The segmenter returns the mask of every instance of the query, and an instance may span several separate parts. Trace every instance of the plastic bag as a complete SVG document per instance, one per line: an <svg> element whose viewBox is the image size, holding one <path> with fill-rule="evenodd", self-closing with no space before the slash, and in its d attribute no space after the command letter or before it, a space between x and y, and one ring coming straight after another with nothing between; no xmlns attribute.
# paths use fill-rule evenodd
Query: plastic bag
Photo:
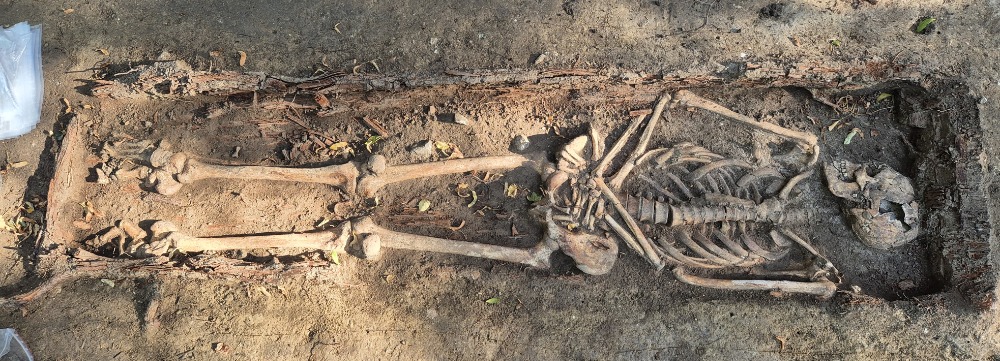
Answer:
<svg viewBox="0 0 1000 361"><path fill-rule="evenodd" d="M41 65L41 25L29 26L25 21L9 28L0 30L0 139L7 139L23 135L34 129L40 118L43 85Z"/></svg>
<svg viewBox="0 0 1000 361"><path fill-rule="evenodd" d="M0 361L33 361L34 359L32 354L15 330L11 328L4 329L0 329Z"/></svg>

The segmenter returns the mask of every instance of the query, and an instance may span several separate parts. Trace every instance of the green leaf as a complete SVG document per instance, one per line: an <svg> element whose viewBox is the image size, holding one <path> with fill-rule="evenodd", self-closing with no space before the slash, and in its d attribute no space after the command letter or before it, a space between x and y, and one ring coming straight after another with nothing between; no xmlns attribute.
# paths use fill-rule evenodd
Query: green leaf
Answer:
<svg viewBox="0 0 1000 361"><path fill-rule="evenodd" d="M423 199L418 202L418 211L420 212L424 212L428 211L431 206L431 202L429 200Z"/></svg>
<svg viewBox="0 0 1000 361"><path fill-rule="evenodd" d="M469 208L473 207L477 202L478 200L478 196L476 191L472 189L471 193L472 197L472 201L466 206Z"/></svg>
<svg viewBox="0 0 1000 361"><path fill-rule="evenodd" d="M374 136L371 136L366 140L364 144L366 148L369 152L370 153L372 152L372 148L376 143L382 139L381 137L377 135L372 135Z"/></svg>
<svg viewBox="0 0 1000 361"><path fill-rule="evenodd" d="M928 17L923 19L918 22L916 27L915 30L916 33L923 34L927 31L928 26L936 22L936 18L930 17Z"/></svg>
<svg viewBox="0 0 1000 361"><path fill-rule="evenodd" d="M850 145L852 141L855 136L861 133L861 130L858 128L853 128L851 132L849 133L845 139L843 144L846 145Z"/></svg>
<svg viewBox="0 0 1000 361"><path fill-rule="evenodd" d="M336 265L341 265L341 263L339 257L339 253L335 251L331 251L329 254L329 257L331 261L332 262Z"/></svg>
<svg viewBox="0 0 1000 361"><path fill-rule="evenodd" d="M494 297L492 298L490 298L484 301L486 304L493 305L497 304L501 301L500 298Z"/></svg>
<svg viewBox="0 0 1000 361"><path fill-rule="evenodd" d="M533 192L526 197L528 201L533 203L542 200L542 195L534 192Z"/></svg>
<svg viewBox="0 0 1000 361"><path fill-rule="evenodd" d="M876 102L880 102L887 99L892 97L892 94L883 92L879 94L876 99Z"/></svg>
<svg viewBox="0 0 1000 361"><path fill-rule="evenodd" d="M831 39L830 42L831 45L835 47L837 47L841 46L841 40L837 39Z"/></svg>

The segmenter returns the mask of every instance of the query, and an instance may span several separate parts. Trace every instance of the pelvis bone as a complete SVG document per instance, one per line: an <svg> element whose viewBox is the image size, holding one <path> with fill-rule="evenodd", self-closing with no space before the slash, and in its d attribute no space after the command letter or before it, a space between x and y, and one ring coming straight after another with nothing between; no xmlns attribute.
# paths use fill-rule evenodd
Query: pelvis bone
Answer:
<svg viewBox="0 0 1000 361"><path fill-rule="evenodd" d="M913 240L919 235L919 215L912 180L884 164L873 163L861 164L840 160L825 165L825 173L829 186L829 190L836 196L847 200L851 226L854 232L864 244L874 248L887 249L900 246Z"/></svg>

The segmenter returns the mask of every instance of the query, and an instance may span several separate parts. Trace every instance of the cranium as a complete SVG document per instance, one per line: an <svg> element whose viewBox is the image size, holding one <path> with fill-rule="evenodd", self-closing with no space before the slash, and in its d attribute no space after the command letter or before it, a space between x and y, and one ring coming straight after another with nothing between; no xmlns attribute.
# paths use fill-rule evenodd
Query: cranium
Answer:
<svg viewBox="0 0 1000 361"><path fill-rule="evenodd" d="M825 164L825 173L829 186L829 190L836 196L848 201L850 220L853 231L866 245L880 249L888 249L906 244L916 238L919 233L919 215L912 180L884 164L877 163L859 164L841 160Z"/></svg>

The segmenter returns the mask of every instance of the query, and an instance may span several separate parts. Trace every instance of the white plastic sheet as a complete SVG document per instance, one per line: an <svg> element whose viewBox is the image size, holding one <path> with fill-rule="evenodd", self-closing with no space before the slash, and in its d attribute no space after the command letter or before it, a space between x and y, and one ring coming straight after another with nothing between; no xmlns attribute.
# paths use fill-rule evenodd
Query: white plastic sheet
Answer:
<svg viewBox="0 0 1000 361"><path fill-rule="evenodd" d="M41 25L31 26L23 22L6 29L0 30L0 139L7 139L23 135L34 129L40 118L43 85L41 65Z"/></svg>

